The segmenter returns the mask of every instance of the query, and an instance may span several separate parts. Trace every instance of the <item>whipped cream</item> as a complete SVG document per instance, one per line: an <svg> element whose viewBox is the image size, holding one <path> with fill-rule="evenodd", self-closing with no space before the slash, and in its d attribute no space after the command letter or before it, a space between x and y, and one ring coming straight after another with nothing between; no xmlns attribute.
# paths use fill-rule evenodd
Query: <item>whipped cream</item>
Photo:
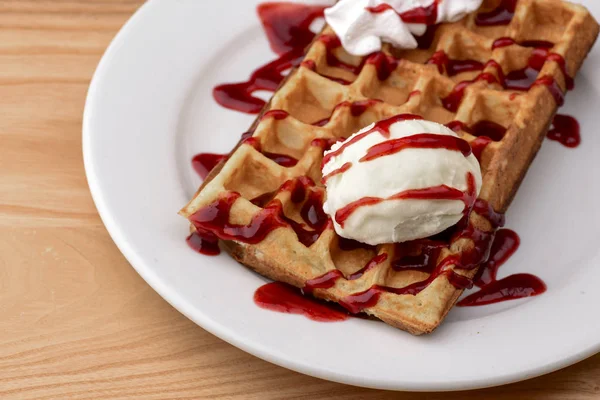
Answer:
<svg viewBox="0 0 600 400"><path fill-rule="evenodd" d="M371 125L356 133L343 142L335 144L324 156L323 174L327 193L324 211L332 217L335 230L340 236L373 245L385 243L402 242L432 236L456 224L463 216L466 204L461 200L427 200L410 198L394 199L389 198L407 191L437 187L444 185L462 192L468 192L468 174L472 174L475 182L475 190L478 196L483 182L479 162L472 153L466 156L462 152L445 148L405 148L392 154L387 154L365 161L375 145L386 142L385 146L397 139L422 136L418 134L445 135L457 138L456 133L444 126L433 122L421 120L406 120L389 125L389 137ZM339 213L364 200L368 202L357 207L341 222ZM368 198L385 199L379 202L369 202ZM459 140L466 148L470 151L467 143Z"/></svg>
<svg viewBox="0 0 600 400"><path fill-rule="evenodd" d="M436 0L341 0L332 7L325 10L325 17L326 21L340 39L344 48L352 55L363 56L381 50L383 42L387 42L398 48L413 49L417 47L417 41L413 35L420 36L424 34L427 28L426 24L405 23L399 14L418 8L430 7ZM473 12L481 6L483 0L437 0L437 13L436 23L447 22L455 22L461 19L469 13ZM383 5L388 5L392 8L375 14L367 9Z"/></svg>

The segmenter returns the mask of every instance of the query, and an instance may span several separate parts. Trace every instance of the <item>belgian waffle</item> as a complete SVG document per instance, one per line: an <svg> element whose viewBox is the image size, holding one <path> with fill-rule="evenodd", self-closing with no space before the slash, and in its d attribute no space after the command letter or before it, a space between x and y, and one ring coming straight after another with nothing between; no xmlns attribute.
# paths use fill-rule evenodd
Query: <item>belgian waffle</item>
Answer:
<svg viewBox="0 0 600 400"><path fill-rule="evenodd" d="M346 53L330 28L326 27L309 48L301 66L293 70L254 123L251 132L211 174L192 200L181 212L200 231L223 239L222 244L236 260L266 276L302 288L318 297L340 303L353 311L361 311L414 334L429 333L438 326L477 272L477 265L486 256L478 250L478 240L485 240L487 250L495 228L502 223L500 214L506 210L542 142L563 95L597 37L599 25L584 7L557 0L519 0L511 21L505 25L481 26L475 20L498 7L498 0L489 0L477 12L456 23L439 25L428 49L402 50L385 47L382 52L361 58ZM434 269L428 272L394 268L394 260L401 256L402 246L390 244L372 247L351 243L338 237L319 207L326 194L321 182L321 165L324 148L370 124L400 114L416 114L426 119L450 126L471 144L480 161L483 177L483 187L467 225L444 245L436 247ZM533 62L537 76L529 90L512 90L506 82L512 71L523 69ZM507 129L501 137L478 137L475 127L482 120ZM458 73L451 60L472 60L481 65L477 70ZM552 42L555 46L546 50L535 49L530 43Z"/></svg>

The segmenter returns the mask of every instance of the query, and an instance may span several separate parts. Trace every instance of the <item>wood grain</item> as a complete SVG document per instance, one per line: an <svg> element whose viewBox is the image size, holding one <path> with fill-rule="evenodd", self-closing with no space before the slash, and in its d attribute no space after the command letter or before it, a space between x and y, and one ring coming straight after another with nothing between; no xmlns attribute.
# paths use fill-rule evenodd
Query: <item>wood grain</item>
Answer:
<svg viewBox="0 0 600 400"><path fill-rule="evenodd" d="M84 173L81 151L81 124L86 91L97 62L114 34L143 1L137 0L0 0L0 221L0 399L129 399L134 398L155 399L240 398L248 399L305 398L341 399L456 399L469 398L594 399L600 396L600 355L549 376L494 389L454 394L400 394L358 388L327 382L288 371L255 358L223 342L195 325L172 308L147 286L122 257L103 227L90 197Z"/></svg>

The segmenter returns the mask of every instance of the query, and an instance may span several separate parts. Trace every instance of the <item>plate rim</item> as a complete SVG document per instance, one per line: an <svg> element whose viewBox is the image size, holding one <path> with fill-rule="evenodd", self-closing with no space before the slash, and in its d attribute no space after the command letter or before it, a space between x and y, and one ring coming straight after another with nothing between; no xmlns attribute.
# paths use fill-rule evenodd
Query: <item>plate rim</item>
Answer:
<svg viewBox="0 0 600 400"><path fill-rule="evenodd" d="M93 134L92 117L96 103L96 94L101 86L103 78L109 70L113 54L123 41L145 15L166 4L158 0L149 0L138 8L120 29L104 52L91 80L86 96L82 128L82 146L85 174L91 194L99 215L114 243L137 273L166 301L174 308L203 329L241 350L268 362L306 375L339 383L375 389L419 392L473 390L505 385L530 379L551 373L584 360L600 352L600 341L569 356L555 361L544 366L531 367L518 373L513 372L491 378L476 378L472 381L436 382L426 384L420 383L413 384L401 380L393 382L364 377L359 381L353 376L321 368L317 365L307 365L284 356L264 345L243 339L243 336L231 334L225 326L214 321L169 287L148 267L141 256L128 244L125 233L111 214L106 202L94 164L94 153L91 141Z"/></svg>

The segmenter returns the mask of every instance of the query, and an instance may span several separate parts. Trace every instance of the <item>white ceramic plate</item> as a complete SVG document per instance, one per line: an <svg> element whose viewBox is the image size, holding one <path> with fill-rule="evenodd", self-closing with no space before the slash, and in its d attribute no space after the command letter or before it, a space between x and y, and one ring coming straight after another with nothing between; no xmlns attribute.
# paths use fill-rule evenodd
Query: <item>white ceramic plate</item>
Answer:
<svg viewBox="0 0 600 400"><path fill-rule="evenodd" d="M600 101L600 48L593 51L577 79L575 91L569 94L563 113L576 115L581 123L584 144L575 150L547 141L531 168L507 216L509 226L522 237L522 248L500 271L500 277L520 271L538 275L548 284L548 291L539 297L482 307L453 309L444 324L431 336L415 337L378 322L358 319L337 323L317 323L298 315L281 314L258 308L253 302L253 292L266 281L224 255L209 258L195 253L186 246L187 222L176 214L192 195L200 182L190 166L190 157L199 152L227 152L254 118L221 108L211 98L212 87L218 83L246 79L252 69L273 58L254 11L258 0L205 1L191 0L153 0L142 7L115 38L98 67L89 92L84 119L84 155L88 180L98 209L116 244L144 279L171 304L202 327L238 347L268 361L313 376L354 385L401 390L453 390L486 387L526 379L567 366L600 350L600 320L597 316L600 276L600 160L597 155L600 145L598 105ZM600 3L589 0L583 2L600 18Z"/></svg>

